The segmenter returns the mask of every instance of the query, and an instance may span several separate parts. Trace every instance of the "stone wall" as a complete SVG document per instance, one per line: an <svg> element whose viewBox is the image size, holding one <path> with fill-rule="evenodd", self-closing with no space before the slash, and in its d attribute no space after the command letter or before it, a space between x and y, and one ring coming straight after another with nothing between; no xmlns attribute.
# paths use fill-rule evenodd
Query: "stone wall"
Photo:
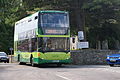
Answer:
<svg viewBox="0 0 120 80"><path fill-rule="evenodd" d="M92 50L87 49L83 50L77 50L71 51L72 64L86 65L94 65L99 64L97 65L102 64L107 64L106 61L106 59L107 55L112 54L116 54L120 53L120 51L115 50L117 51L113 50Z"/></svg>

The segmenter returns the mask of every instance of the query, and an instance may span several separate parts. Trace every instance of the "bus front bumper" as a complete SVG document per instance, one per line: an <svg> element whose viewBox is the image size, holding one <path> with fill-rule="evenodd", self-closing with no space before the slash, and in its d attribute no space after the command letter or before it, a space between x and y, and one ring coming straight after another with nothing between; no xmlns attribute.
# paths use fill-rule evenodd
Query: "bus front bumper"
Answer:
<svg viewBox="0 0 120 80"><path fill-rule="evenodd" d="M48 60L36 58L34 58L34 62L37 64L58 64L56 63L64 64L68 64L72 62L71 59L61 60Z"/></svg>

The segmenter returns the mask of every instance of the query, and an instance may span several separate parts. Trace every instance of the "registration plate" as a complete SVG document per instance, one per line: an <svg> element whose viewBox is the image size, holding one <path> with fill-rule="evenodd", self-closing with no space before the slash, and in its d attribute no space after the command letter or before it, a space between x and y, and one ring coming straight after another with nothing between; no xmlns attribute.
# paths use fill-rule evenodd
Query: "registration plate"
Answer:
<svg viewBox="0 0 120 80"><path fill-rule="evenodd" d="M0 59L3 60L7 60L5 59Z"/></svg>
<svg viewBox="0 0 120 80"><path fill-rule="evenodd" d="M53 60L53 62L59 62L59 60Z"/></svg>
<svg viewBox="0 0 120 80"><path fill-rule="evenodd" d="M116 62L116 60L109 60L112 62Z"/></svg>

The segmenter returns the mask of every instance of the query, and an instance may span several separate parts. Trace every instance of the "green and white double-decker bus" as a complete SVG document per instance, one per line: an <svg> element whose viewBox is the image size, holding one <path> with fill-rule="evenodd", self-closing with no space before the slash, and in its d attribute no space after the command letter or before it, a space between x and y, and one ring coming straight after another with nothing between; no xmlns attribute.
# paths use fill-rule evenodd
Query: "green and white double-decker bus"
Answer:
<svg viewBox="0 0 120 80"><path fill-rule="evenodd" d="M52 11L47 10L45 11L39 11L35 13L30 16L27 17L20 20L15 23L14 40L14 56L15 60L19 62L19 64L30 63L31 63L32 66L34 66L37 64L44 64L44 63L56 64L59 66L61 66L61 64L66 64L71 62L70 57L70 34L69 17L68 12L62 11L56 11L52 10Z"/></svg>

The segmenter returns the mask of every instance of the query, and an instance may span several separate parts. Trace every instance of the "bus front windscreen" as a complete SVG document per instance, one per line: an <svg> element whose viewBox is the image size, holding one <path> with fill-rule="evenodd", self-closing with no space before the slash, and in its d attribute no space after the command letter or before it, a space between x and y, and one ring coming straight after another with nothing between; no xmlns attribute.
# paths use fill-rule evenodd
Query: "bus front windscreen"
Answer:
<svg viewBox="0 0 120 80"><path fill-rule="evenodd" d="M68 14L66 13L42 13L41 16L41 26L44 27L69 27L69 23Z"/></svg>
<svg viewBox="0 0 120 80"><path fill-rule="evenodd" d="M43 38L39 38L38 40L39 42L38 43L39 51L49 52L50 51L54 52L52 51L57 52L55 51L64 52L68 52L70 49L70 45L69 38L65 38L59 37L61 38L56 37L58 38L54 37L47 37Z"/></svg>

